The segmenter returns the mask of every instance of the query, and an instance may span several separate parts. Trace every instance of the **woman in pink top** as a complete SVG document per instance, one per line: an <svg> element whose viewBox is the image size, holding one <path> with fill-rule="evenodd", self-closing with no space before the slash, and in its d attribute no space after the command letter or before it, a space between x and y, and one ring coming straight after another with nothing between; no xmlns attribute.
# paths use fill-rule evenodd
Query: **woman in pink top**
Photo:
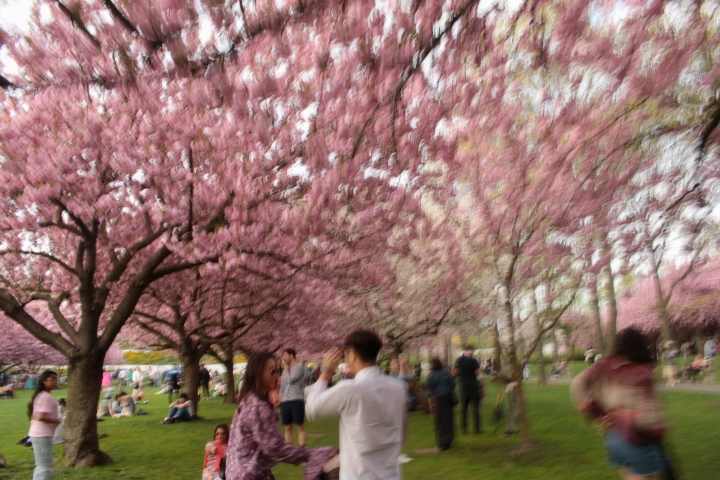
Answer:
<svg viewBox="0 0 720 480"><path fill-rule="evenodd" d="M33 476L33 480L51 480L53 476L53 438L55 430L61 421L58 414L58 405L49 392L57 388L58 378L55 372L47 370L40 375L31 401L28 406L28 415L31 421L30 425L29 436L33 446L36 467Z"/></svg>
<svg viewBox="0 0 720 480"><path fill-rule="evenodd" d="M112 384L112 377L111 372L110 372L103 370L102 375L102 380L101 387L106 388L111 386Z"/></svg>

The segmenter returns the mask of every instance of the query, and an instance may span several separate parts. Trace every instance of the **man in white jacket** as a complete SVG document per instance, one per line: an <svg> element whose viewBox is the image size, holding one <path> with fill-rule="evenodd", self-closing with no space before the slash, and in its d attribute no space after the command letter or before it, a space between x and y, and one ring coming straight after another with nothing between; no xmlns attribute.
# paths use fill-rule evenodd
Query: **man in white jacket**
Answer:
<svg viewBox="0 0 720 480"><path fill-rule="evenodd" d="M383 343L373 331L357 330L346 337L343 347L331 349L324 357L321 376L315 384L307 388L306 415L309 421L324 417L340 416L340 480L398 480L402 478L398 461L406 435L406 408L404 386L402 382L392 377L383 376L376 360ZM332 377L343 357L354 378L342 381L330 389Z"/></svg>

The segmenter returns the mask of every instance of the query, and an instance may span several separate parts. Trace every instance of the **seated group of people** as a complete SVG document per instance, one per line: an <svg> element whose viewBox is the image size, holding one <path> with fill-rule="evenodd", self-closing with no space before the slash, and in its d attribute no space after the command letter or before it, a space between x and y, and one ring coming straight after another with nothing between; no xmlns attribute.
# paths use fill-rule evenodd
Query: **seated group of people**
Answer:
<svg viewBox="0 0 720 480"><path fill-rule="evenodd" d="M128 395L123 391L119 391L115 396L114 400L111 392L106 392L103 400L100 401L100 405L96 416L99 418L108 416L116 418L135 415L136 411L136 402L132 395Z"/></svg>
<svg viewBox="0 0 720 480"><path fill-rule="evenodd" d="M696 381L699 374L712 370L713 366L713 356L707 356L704 352L699 352L692 361L688 365L689 357L691 350L684 355L685 359L685 368L679 371L676 365L676 360L680 355L680 351L677 347L674 341L668 341L665 344L660 355L660 359L663 367L663 378L666 379L668 386L674 386L679 382L685 380Z"/></svg>
<svg viewBox="0 0 720 480"><path fill-rule="evenodd" d="M551 376L556 377L558 377L566 374L567 370L567 360L565 359L561 359L556 362L551 370Z"/></svg>
<svg viewBox="0 0 720 480"><path fill-rule="evenodd" d="M0 386L0 397L9 398L14 398L14 388L10 386Z"/></svg>
<svg viewBox="0 0 720 480"><path fill-rule="evenodd" d="M713 364L713 358L709 358L705 357L704 353L700 352L690 364L681 373L680 379L689 379L695 381L700 373L707 371L711 369Z"/></svg>

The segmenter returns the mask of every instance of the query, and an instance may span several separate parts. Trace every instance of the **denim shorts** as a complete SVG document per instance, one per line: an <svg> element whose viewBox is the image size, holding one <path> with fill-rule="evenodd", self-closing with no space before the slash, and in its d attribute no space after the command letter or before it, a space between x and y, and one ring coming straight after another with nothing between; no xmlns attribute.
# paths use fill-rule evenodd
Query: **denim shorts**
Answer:
<svg viewBox="0 0 720 480"><path fill-rule="evenodd" d="M664 456L662 447L659 443L641 444L635 444L629 442L613 431L607 433L604 443L607 454L608 463L611 467L620 468L629 468L633 474L640 476L649 476L657 474L667 469L667 462Z"/></svg>

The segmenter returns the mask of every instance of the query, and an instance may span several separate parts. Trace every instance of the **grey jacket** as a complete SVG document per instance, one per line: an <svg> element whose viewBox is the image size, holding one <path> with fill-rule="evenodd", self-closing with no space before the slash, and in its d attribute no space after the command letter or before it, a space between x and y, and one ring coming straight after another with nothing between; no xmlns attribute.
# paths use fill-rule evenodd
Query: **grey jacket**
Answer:
<svg viewBox="0 0 720 480"><path fill-rule="evenodd" d="M298 362L296 365L292 367L289 373L284 369L281 377L280 394L281 402L297 400L304 400L303 388L305 383L306 373L305 366Z"/></svg>

